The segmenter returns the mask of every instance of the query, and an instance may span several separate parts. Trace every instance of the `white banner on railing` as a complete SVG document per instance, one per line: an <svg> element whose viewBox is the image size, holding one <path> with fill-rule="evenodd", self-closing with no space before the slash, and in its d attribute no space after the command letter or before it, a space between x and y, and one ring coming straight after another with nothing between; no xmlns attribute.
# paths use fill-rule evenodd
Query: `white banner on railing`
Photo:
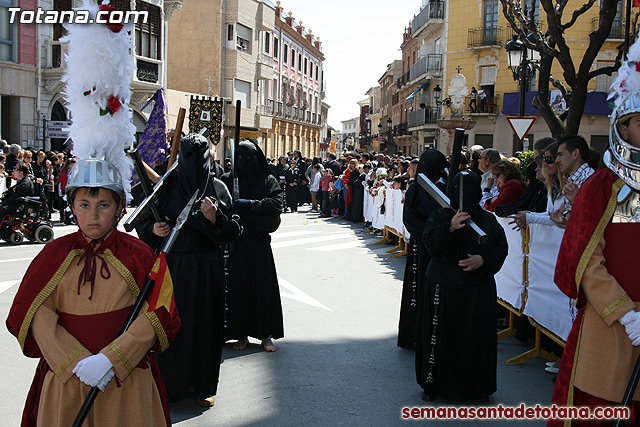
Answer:
<svg viewBox="0 0 640 427"><path fill-rule="evenodd" d="M523 278L523 268L524 256L522 250L522 232L512 230L513 226L508 224L509 218L496 217L497 221L504 229L509 248L507 257L501 269L495 276L497 291L497 296L517 310L522 310L523 295L525 290Z"/></svg>
<svg viewBox="0 0 640 427"><path fill-rule="evenodd" d="M536 322L566 341L572 326L575 313L572 300L561 292L554 282L554 275L557 258L564 231L558 227L539 224L530 224L529 276L528 299L523 313L530 317Z"/></svg>

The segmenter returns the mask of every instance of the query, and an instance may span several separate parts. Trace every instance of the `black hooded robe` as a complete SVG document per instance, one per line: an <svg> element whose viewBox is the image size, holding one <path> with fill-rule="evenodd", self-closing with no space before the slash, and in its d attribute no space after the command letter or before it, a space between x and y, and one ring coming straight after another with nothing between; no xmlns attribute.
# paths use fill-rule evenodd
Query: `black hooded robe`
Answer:
<svg viewBox="0 0 640 427"><path fill-rule="evenodd" d="M422 238L432 257L427 270L424 304L420 314L418 332L422 339L416 350L416 368L417 380L427 396L433 398L437 396L454 401L466 401L486 398L496 391L497 337L495 326L496 287L494 276L501 268L508 250L505 234L493 215L481 209L478 204L481 198L480 178L469 172L457 174L453 181L451 201L454 209L458 208L459 179L464 179L464 209L487 235L485 244L479 246L473 234L464 228L453 233L448 230L455 211L449 208L438 208L427 220ZM458 265L459 260L467 258L467 254L482 255L485 264L473 271L465 272Z"/></svg>
<svg viewBox="0 0 640 427"><path fill-rule="evenodd" d="M239 213L244 230L242 236L232 244L229 263L228 306L228 327L225 333L225 340L238 339L249 336L263 340L269 338L278 339L284 336L283 316L275 263L270 244L271 240L270 233L276 231L280 224L280 217L283 207L283 191L277 179L273 176L259 147L251 141L243 141L239 144L238 153L244 159L238 161L238 177L240 198L254 201L251 211ZM233 194L233 183L228 173L222 178Z"/></svg>
<svg viewBox="0 0 640 427"><path fill-rule="evenodd" d="M296 212L299 204L302 191L301 180L302 177L300 173L298 168L291 168L285 170L286 192L286 207L291 209L292 212Z"/></svg>
<svg viewBox="0 0 640 427"><path fill-rule="evenodd" d="M209 145L206 139L195 134L182 137L177 171L165 183L159 195L159 204L162 214L169 218L168 223L173 227L177 218L196 190L217 200L218 210L215 226L199 211L199 202L182 228L174 245L167 257L167 263L172 276L175 302L183 324L171 347L157 357L162 376L166 385L168 397L172 400L187 397L208 397L216 394L219 376L223 338L224 308L224 280L223 245L237 239L241 232L239 221L231 216L232 202L228 189L223 182L213 177L209 170ZM140 238L155 249L164 247L164 239L152 234L154 219L150 218L140 224L137 230Z"/></svg>
<svg viewBox="0 0 640 427"><path fill-rule="evenodd" d="M411 235L406 261L401 300L397 345L404 348L414 345L420 337L417 337L417 327L418 315L422 306L422 301L426 270L430 260L430 256L422 241L421 237L425 224L431 213L441 206L422 188L418 182L414 181L406 191L403 209L403 223ZM444 192L446 192L444 181L448 164L446 158L439 150L429 149L422 153L417 169L417 173L423 173Z"/></svg>

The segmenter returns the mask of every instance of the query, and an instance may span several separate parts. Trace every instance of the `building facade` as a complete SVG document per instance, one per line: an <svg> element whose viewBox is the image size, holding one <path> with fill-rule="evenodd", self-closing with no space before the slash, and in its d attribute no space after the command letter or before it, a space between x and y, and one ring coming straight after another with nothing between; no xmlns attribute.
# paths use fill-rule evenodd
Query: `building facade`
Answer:
<svg viewBox="0 0 640 427"><path fill-rule="evenodd" d="M300 20L296 23L291 11L285 17L279 1L275 11L275 27L272 33L265 36L265 60L269 64L270 80L264 87L261 98L263 112L272 116L273 122L272 131L266 135L266 155L272 158L284 155L289 151L300 150L303 156L317 156L320 152L320 145L322 138L328 112L328 105L324 104L327 112L323 115L322 101L325 96L323 74L323 56L320 39L314 36L311 29L306 31Z"/></svg>
<svg viewBox="0 0 640 427"><path fill-rule="evenodd" d="M475 108L470 107L471 97L466 100L465 113L477 121L474 128L468 132L468 145L479 144L485 147L492 147L504 154L511 155L524 147L517 141L507 120L507 116L519 116L520 82L515 80L508 66L505 44L512 39L512 31L503 15L500 0L458 0L446 2L448 17L444 24L445 33L449 36L446 42L445 76L449 83L453 75L460 71L466 78L468 88L474 87L486 93L486 98L475 97ZM591 144L592 148L603 151L608 141L609 122L607 108L591 108L596 104L604 104L609 85L615 77L601 76L590 81L586 107L579 132ZM597 3L578 18L575 24L564 33L571 51L574 63L579 64L585 49L589 42L589 34L597 28L599 7ZM597 56L592 68L611 65L617 53L616 47L623 39L623 2L619 2L618 16L614 22L609 38ZM530 105L537 90L538 76L534 76L527 84L525 115L537 118L527 137L531 146L535 140L552 135L541 114ZM547 20L538 0L525 0L528 11L534 11L544 33ZM558 62L554 61L551 75L562 80L562 70ZM559 94L557 90L549 95L553 102ZM572 10L580 6L573 1L568 8ZM442 85L444 97L449 86ZM559 101L557 109L561 111L563 107Z"/></svg>
<svg viewBox="0 0 640 427"><path fill-rule="evenodd" d="M8 7L18 7L24 10L35 10L38 5L37 0L0 0L0 137L10 143L15 143L24 146L39 146L42 142L42 117L38 107L39 101L39 92L38 81L41 70L41 59L39 55L38 40L40 29L44 26L16 23L10 24Z"/></svg>

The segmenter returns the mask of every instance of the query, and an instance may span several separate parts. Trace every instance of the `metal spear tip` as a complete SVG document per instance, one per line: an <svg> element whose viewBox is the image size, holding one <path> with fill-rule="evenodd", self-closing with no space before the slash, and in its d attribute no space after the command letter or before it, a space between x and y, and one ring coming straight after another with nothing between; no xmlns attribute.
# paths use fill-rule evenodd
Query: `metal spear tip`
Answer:
<svg viewBox="0 0 640 427"><path fill-rule="evenodd" d="M176 226L179 230L181 227L187 219L189 215L197 197L198 192L196 189L196 191L191 198L178 217L176 221Z"/></svg>

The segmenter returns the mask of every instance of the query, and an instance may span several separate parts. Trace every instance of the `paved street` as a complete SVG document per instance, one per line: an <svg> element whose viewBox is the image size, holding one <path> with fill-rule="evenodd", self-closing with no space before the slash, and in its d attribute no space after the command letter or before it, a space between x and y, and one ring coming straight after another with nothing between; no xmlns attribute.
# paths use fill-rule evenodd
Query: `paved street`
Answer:
<svg viewBox="0 0 640 427"><path fill-rule="evenodd" d="M255 339L245 351L234 351L229 344L225 347L217 400L214 408L205 410L188 401L179 402L172 407L173 422L179 426L242 426L246 425L285 426L314 425L385 426L402 424L401 411L402 406L422 406L421 391L414 379L414 350L402 350L395 345L405 257L393 258L385 252L390 246L375 245L376 237L360 232L361 228L338 219L319 219L304 207L300 212L284 214L281 228L273 235L273 246L280 282L285 322L285 338L276 342L279 351L271 354L264 352ZM498 343L498 390L488 405L549 404L553 389L551 376L545 373L543 359L535 359L519 366L505 366L502 362L529 349L530 345L508 338ZM17 427L36 362L21 355L17 342L4 328L0 328L0 385L2 425ZM0 314L5 320L19 281L31 260L43 246L29 243L19 246L8 246L4 242L0 244ZM443 423L447 425L513 425L514 421L463 422L459 420ZM76 228L55 226L56 238ZM546 422L539 420L526 425L543 426Z"/></svg>

